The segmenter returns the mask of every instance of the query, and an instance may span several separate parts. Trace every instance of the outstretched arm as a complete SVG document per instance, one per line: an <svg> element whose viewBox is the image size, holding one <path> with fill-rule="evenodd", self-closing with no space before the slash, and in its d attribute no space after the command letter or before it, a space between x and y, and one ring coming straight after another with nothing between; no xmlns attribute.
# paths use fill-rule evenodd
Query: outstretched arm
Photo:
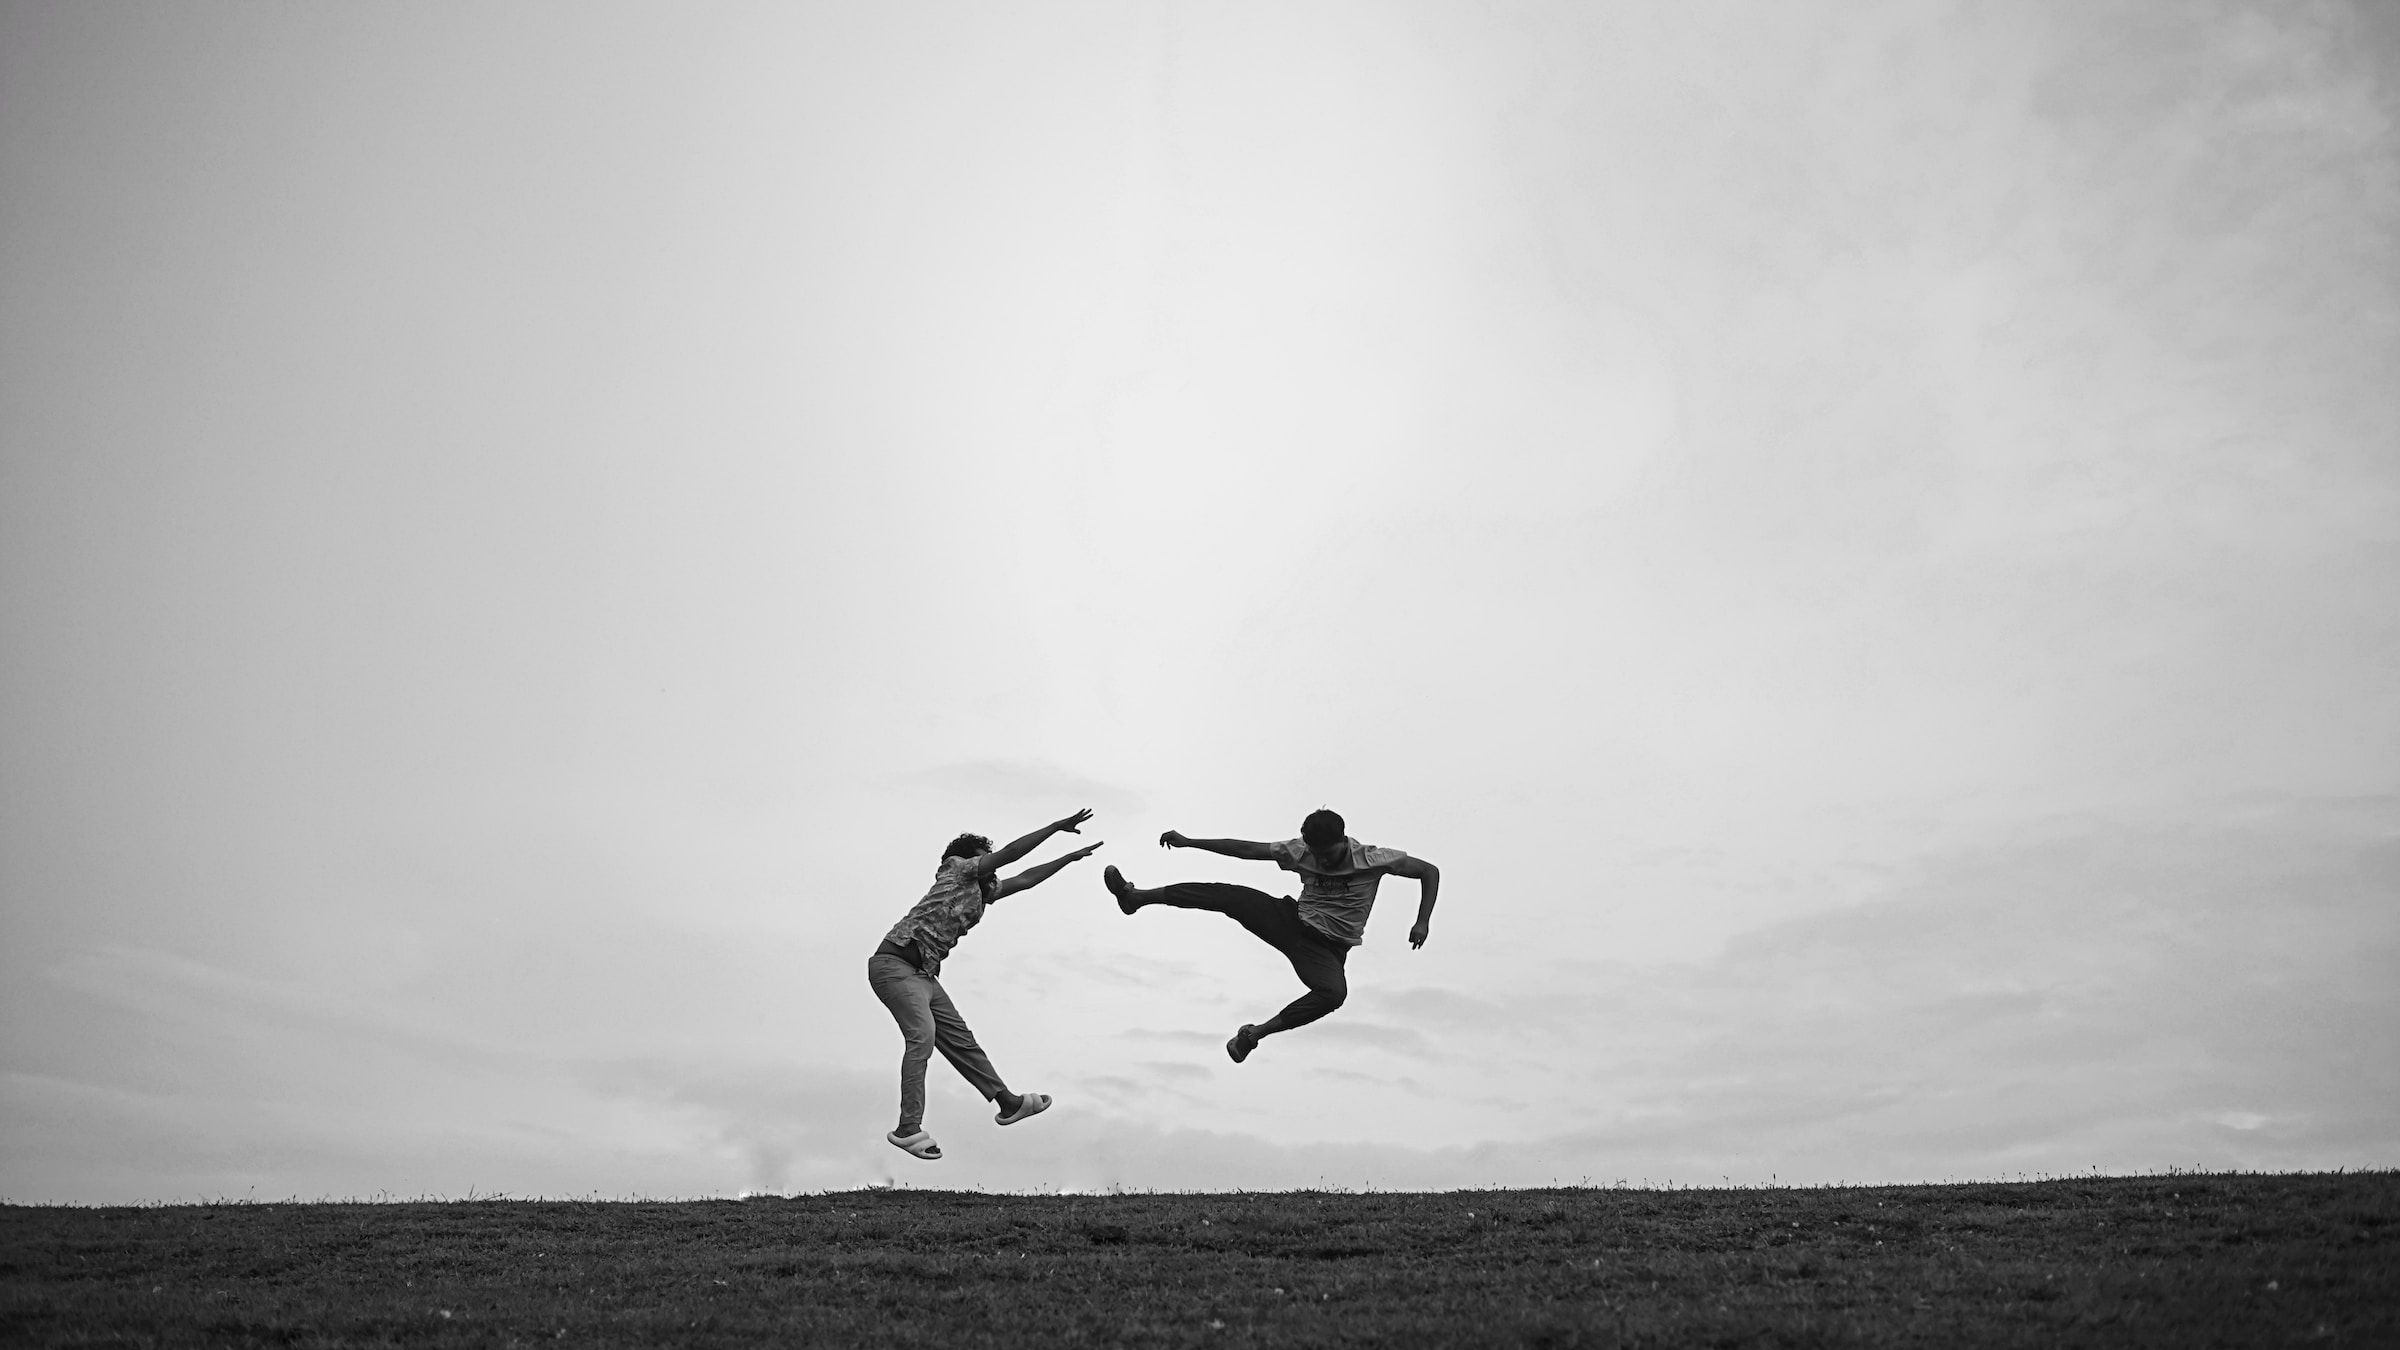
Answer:
<svg viewBox="0 0 2400 1350"><path fill-rule="evenodd" d="M1273 856L1271 843L1233 839L1193 839L1171 829L1160 836L1160 846L1171 849L1194 848L1244 860L1271 861Z"/></svg>
<svg viewBox="0 0 2400 1350"><path fill-rule="evenodd" d="M978 874L984 876L994 875L998 869L1021 859L1055 832L1080 833L1079 826L1091 817L1092 812L1087 808L1038 829L1013 841L995 852L982 855L977 861Z"/></svg>
<svg viewBox="0 0 2400 1350"><path fill-rule="evenodd" d="M1421 948L1429 937L1430 921L1437 899L1440 879L1439 868L1423 859L1409 857L1387 868L1390 875L1414 879L1420 881L1421 895L1416 920L1409 934L1412 948Z"/></svg>
<svg viewBox="0 0 2400 1350"><path fill-rule="evenodd" d="M997 894L1002 897L1036 886L1070 864L1089 855L1100 847L1101 843L1096 842L1052 861L1028 869L1015 875L1001 880Z"/></svg>

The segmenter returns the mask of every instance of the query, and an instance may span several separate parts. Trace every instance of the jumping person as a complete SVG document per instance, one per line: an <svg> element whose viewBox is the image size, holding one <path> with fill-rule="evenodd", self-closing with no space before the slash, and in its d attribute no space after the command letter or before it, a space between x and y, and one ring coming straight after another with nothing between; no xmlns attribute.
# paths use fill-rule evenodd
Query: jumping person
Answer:
<svg viewBox="0 0 2400 1350"><path fill-rule="evenodd" d="M1241 1064L1264 1037L1306 1025L1341 1007L1347 996L1345 965L1349 949L1360 944L1381 878L1386 874L1418 880L1421 892L1416 920L1409 934L1412 950L1425 944L1439 886L1439 868L1398 850L1368 846L1348 837L1342 816L1322 808L1305 817L1300 838L1274 843L1229 839L1193 839L1171 829L1159 837L1162 848L1195 848L1234 858L1272 862L1301 876L1301 894L1296 900L1229 883L1179 883L1146 890L1133 887L1113 864L1104 870L1104 883L1129 917L1144 905L1157 904L1224 913L1284 955L1308 991L1264 1023L1243 1025L1225 1045L1231 1060Z"/></svg>
<svg viewBox="0 0 2400 1350"><path fill-rule="evenodd" d="M964 833L947 845L932 888L885 937L867 963L870 988L892 1013L906 1041L901 1063L899 1121L886 1140L921 1159L940 1160L942 1151L922 1125L925 1102L925 1071L936 1048L986 1099L998 1103L997 1123L1009 1126L1049 1108L1053 1099L1042 1093L1015 1094L1008 1089L936 978L943 960L964 934L981 920L988 904L1036 885L1100 847L1098 842L1007 878L998 878L998 870L1026 856L1054 833L1076 833L1092 813L1087 808L1026 835L995 852L988 837Z"/></svg>

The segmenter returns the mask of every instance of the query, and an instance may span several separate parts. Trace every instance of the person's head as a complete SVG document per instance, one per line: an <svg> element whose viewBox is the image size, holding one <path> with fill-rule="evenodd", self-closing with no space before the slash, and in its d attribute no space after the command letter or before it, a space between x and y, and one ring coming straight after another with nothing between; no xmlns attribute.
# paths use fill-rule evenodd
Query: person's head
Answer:
<svg viewBox="0 0 2400 1350"><path fill-rule="evenodd" d="M971 833L962 833L947 845L943 855L944 859L979 856L992 851L992 843L987 837Z"/></svg>
<svg viewBox="0 0 2400 1350"><path fill-rule="evenodd" d="M1320 808L1307 816L1302 823L1301 838L1322 865L1336 865L1346 851L1346 824L1339 814L1327 808Z"/></svg>

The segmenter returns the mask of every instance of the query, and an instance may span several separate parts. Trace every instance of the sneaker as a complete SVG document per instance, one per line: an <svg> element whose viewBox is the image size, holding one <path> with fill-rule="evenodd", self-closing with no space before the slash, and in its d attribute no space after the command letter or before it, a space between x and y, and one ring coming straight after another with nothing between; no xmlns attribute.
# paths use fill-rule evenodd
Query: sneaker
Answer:
<svg viewBox="0 0 2400 1350"><path fill-rule="evenodd" d="M1048 1094L1026 1093L1020 1099L1018 1107L1012 1111L1004 1109L995 1116L996 1122L1003 1126L1011 1125L1048 1109L1053 1100Z"/></svg>
<svg viewBox="0 0 2400 1350"><path fill-rule="evenodd" d="M1104 867L1103 880L1108 890L1115 897L1122 914L1131 915L1140 907L1140 902L1131 899L1135 890L1114 864Z"/></svg>
<svg viewBox="0 0 2400 1350"><path fill-rule="evenodd" d="M1257 1035L1255 1025L1245 1023L1226 1044L1226 1050L1233 1062L1242 1063L1257 1046L1260 1039Z"/></svg>

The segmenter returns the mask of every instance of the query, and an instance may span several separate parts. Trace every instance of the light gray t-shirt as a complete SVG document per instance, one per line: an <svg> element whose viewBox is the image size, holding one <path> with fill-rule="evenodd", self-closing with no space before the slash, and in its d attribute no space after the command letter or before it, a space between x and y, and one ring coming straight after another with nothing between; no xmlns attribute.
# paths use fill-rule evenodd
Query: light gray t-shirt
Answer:
<svg viewBox="0 0 2400 1350"><path fill-rule="evenodd" d="M1391 866L1409 857L1401 850L1364 845L1353 838L1347 840L1348 850L1345 866L1332 872L1321 868L1304 840L1294 838L1271 846L1276 864L1284 870L1299 874L1303 885L1296 904L1300 918L1330 940L1345 947L1361 945L1380 881Z"/></svg>

